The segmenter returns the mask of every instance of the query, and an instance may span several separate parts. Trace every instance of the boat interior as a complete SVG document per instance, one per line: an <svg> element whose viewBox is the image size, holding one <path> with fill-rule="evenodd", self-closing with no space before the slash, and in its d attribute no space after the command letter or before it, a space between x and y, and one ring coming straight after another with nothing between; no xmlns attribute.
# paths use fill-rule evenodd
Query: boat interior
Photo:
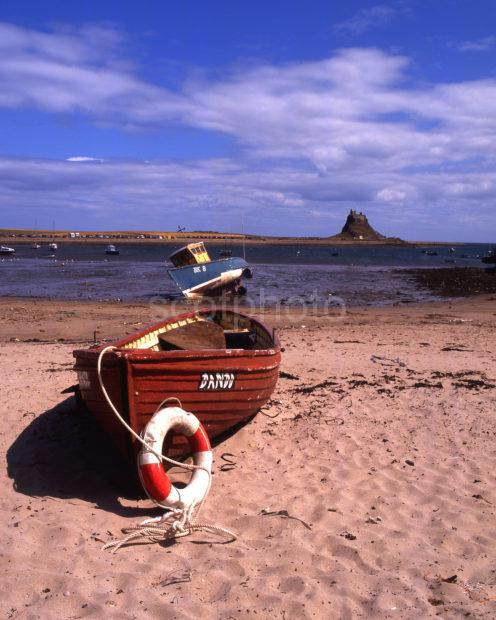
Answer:
<svg viewBox="0 0 496 620"><path fill-rule="evenodd" d="M167 322L145 333L133 337L123 344L120 348L159 351L186 350L208 350L231 349L260 350L274 347L274 339L258 322L248 317L240 315L234 312L216 311L197 312L197 313L180 319Z"/></svg>

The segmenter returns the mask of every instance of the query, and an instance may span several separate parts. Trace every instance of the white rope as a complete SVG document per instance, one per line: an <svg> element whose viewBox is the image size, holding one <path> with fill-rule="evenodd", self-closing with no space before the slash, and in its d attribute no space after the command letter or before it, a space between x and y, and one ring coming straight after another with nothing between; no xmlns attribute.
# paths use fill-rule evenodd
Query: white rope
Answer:
<svg viewBox="0 0 496 620"><path fill-rule="evenodd" d="M158 458L162 461L166 461L171 464L191 470L198 468L205 469L206 472L208 469L198 466L185 464L167 457L157 452L139 435L128 424L121 415L111 400L109 395L103 383L103 380L101 374L101 365L104 354L112 350L117 350L117 347L113 346L106 347L100 352L97 363L97 370L98 378L101 389L108 404L114 413L127 430L144 446ZM172 399L168 398L162 401L156 410L155 413L160 409L163 404ZM173 399L180 403L179 399L175 398Z"/></svg>
<svg viewBox="0 0 496 620"><path fill-rule="evenodd" d="M102 547L102 551L111 548L114 553L122 547L135 541L142 538L146 538L152 542L161 542L186 536L192 534L197 531L202 531L217 534L224 534L230 538L225 543L236 541L237 537L235 533L228 529L213 525L204 523L195 523L192 516L189 516L189 511L182 509L174 509L160 517L147 519L139 524L122 529L123 533L127 534L123 539L109 542Z"/></svg>
<svg viewBox="0 0 496 620"><path fill-rule="evenodd" d="M188 506L184 505L180 508L169 510L160 517L148 519L134 526L122 529L123 533L129 534L120 541L113 541L104 545L101 549L113 548L114 552L124 545L142 536L147 537L153 542L157 542L174 538L178 538L191 534L196 531L207 531L213 533L224 533L232 538L225 542L231 542L237 539L237 535L230 530L217 526L206 524L195 524L196 520L202 508L211 487L212 477L210 469L204 466L187 464L170 458L156 451L139 435L129 425L121 415L113 403L103 383L101 368L103 356L110 351L118 349L114 346L107 346L100 352L97 362L97 374L100 387L105 398L112 411L123 425L137 440L160 460L190 471L200 469L205 471L208 476L208 487L200 502L193 502ZM173 397L164 399L159 405L154 413L160 410L165 403L175 401L182 405L178 398ZM156 524L150 527L150 523Z"/></svg>

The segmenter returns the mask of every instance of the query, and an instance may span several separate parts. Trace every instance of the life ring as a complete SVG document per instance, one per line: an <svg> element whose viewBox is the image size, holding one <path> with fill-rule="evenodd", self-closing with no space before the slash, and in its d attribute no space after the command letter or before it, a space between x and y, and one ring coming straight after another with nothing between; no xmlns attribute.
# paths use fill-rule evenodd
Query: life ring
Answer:
<svg viewBox="0 0 496 620"><path fill-rule="evenodd" d="M140 479L145 491L151 500L161 507L171 509L194 505L202 501L209 489L213 457L209 439L203 426L195 416L179 407L166 407L156 412L144 429L142 437L149 447L143 446L138 456L138 467ZM172 484L159 459L154 452L161 454L164 440L167 434L171 430L181 433L187 437L192 453L195 468L188 486L178 489Z"/></svg>

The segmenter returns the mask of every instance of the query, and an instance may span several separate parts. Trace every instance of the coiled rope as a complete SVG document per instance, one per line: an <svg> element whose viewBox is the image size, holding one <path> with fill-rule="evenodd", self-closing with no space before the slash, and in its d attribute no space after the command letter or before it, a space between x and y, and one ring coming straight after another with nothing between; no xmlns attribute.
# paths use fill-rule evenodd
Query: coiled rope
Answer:
<svg viewBox="0 0 496 620"><path fill-rule="evenodd" d="M208 468L198 465L192 465L175 460L155 451L143 438L132 429L119 412L113 403L103 383L101 368L103 356L110 351L117 350L116 346L107 346L100 352L97 362L97 374L100 387L105 398L112 411L131 435L151 452L160 460L189 471L200 469L206 471L209 480L207 490L201 500L175 509L170 509L160 517L146 519L139 524L121 529L127 536L121 540L106 543L101 550L112 548L114 553L121 547L133 541L142 537L148 538L150 542L160 542L189 535L197 531L203 531L216 534L224 534L230 537L225 543L236 541L237 536L234 532L222 527L204 523L200 524L195 522L202 508L211 486L212 477L211 472ZM171 397L163 400L156 409L154 414L158 412L166 403L174 401L182 408L179 398Z"/></svg>

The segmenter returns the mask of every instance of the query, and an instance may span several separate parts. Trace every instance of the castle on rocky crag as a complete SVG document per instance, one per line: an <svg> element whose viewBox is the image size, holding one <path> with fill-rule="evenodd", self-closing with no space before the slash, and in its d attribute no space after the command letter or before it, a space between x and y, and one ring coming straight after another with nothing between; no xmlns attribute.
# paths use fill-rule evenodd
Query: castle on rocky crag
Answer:
<svg viewBox="0 0 496 620"><path fill-rule="evenodd" d="M348 215L345 223L340 233L330 238L337 241L361 241L393 243L403 243L399 238L389 238L374 230L368 221L367 216L363 213L351 209Z"/></svg>

